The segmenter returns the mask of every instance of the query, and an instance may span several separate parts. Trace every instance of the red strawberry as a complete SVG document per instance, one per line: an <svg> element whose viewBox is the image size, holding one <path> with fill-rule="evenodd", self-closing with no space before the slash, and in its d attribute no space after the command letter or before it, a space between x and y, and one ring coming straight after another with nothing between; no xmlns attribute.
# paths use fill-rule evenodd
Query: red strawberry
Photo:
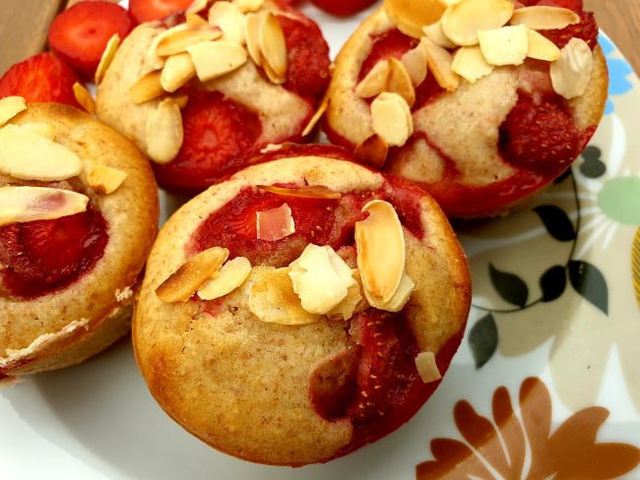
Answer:
<svg viewBox="0 0 640 480"><path fill-rule="evenodd" d="M79 80L76 74L63 60L51 53L41 53L11 67L0 80L0 98L15 95L24 97L29 102L52 102L63 103L78 107L72 87Z"/></svg>
<svg viewBox="0 0 640 480"><path fill-rule="evenodd" d="M184 11L192 4L193 0L130 0L129 4L129 8L132 15L138 23L142 23L156 20L160 20L174 12L179 11Z"/></svg>
<svg viewBox="0 0 640 480"><path fill-rule="evenodd" d="M108 41L114 34L118 34L122 40L129 33L133 26L132 20L125 9L111 2L105 1L92 1L79 3L64 11L57 16L51 25L48 38L51 48L65 59L83 78L88 79L92 78L94 74Z"/></svg>
<svg viewBox="0 0 640 480"><path fill-rule="evenodd" d="M400 59L404 53L418 45L417 40L405 35L398 30L393 30L389 32L373 38L374 44L370 53L363 63L359 75L359 80L365 77L368 72L381 60L388 58L393 58Z"/></svg>
<svg viewBox="0 0 640 480"><path fill-rule="evenodd" d="M584 40L593 50L596 46L598 41L598 27L593 13L589 12L580 12L581 21L579 24L572 25L560 30L541 30L540 32L560 48L564 48L569 41L575 37Z"/></svg>
<svg viewBox="0 0 640 480"><path fill-rule="evenodd" d="M329 14L336 16L345 17L350 16L365 9L374 3L375 3L375 0L312 0L312 3Z"/></svg>
<svg viewBox="0 0 640 480"><path fill-rule="evenodd" d="M566 106L554 97L547 97L537 102L529 95L521 92L517 104L509 114L500 129L500 145L501 153L506 161L520 167L539 173L557 175L566 170L577 156L580 138L572 117L571 113Z"/></svg>
<svg viewBox="0 0 640 480"><path fill-rule="evenodd" d="M256 140L260 137L262 128L259 116L243 105L225 97L219 93L200 92L191 95L187 106L182 112L184 135L183 145L178 155L172 162L163 165L153 164L158 182L163 188L181 191L195 191L202 190L219 180L224 176L240 169L246 165L247 160L256 153Z"/></svg>
<svg viewBox="0 0 640 480"><path fill-rule="evenodd" d="M580 14L584 9L582 0L542 0L537 3L538 6L552 6L570 9Z"/></svg>

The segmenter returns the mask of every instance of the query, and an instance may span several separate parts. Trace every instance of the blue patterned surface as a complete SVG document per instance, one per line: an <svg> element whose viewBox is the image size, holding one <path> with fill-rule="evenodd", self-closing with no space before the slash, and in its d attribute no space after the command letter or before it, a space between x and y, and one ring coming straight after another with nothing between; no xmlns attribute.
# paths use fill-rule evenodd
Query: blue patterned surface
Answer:
<svg viewBox="0 0 640 480"><path fill-rule="evenodd" d="M606 106L605 114L612 114L615 110L614 104L610 98L615 95L622 95L632 90L633 86L629 78L634 73L632 67L625 59L617 58L613 58L612 55L617 49L614 45L606 36L600 35L600 44L606 57L610 76L609 97Z"/></svg>

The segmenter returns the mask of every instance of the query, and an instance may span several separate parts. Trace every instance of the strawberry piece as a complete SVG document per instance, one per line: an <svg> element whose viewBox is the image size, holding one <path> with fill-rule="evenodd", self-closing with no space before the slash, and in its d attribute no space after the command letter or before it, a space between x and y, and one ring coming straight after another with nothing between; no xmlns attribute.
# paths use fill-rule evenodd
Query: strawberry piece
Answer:
<svg viewBox="0 0 640 480"><path fill-rule="evenodd" d="M574 11L577 13L581 13L584 9L582 0L542 0L534 5L543 6L553 6L562 8L566 8Z"/></svg>
<svg viewBox="0 0 640 480"><path fill-rule="evenodd" d="M218 93L199 92L191 95L187 107L182 110L184 137L183 145L177 157L167 164L152 164L159 184L164 188L171 190L192 192L205 189L226 175L236 172L247 165L249 158L257 153L256 141L260 137L262 128L259 116L244 106Z"/></svg>
<svg viewBox="0 0 640 480"><path fill-rule="evenodd" d="M83 213L54 220L37 221L10 225L0 228L0 263L6 265L3 274L5 288L13 295L26 298L33 298L68 285L90 270L102 256L108 240L107 225L101 214L91 209Z"/></svg>
<svg viewBox="0 0 640 480"><path fill-rule="evenodd" d="M73 84L78 81L77 75L63 60L51 53L41 53L12 66L0 80L0 98L15 95L24 97L29 102L57 102L79 107L73 92Z"/></svg>
<svg viewBox="0 0 640 480"><path fill-rule="evenodd" d="M63 58L85 79L92 79L109 39L115 34L119 35L122 40L134 26L127 10L112 2L95 0L90 2L81 2L60 13L54 20L51 25L48 38L51 48Z"/></svg>
<svg viewBox="0 0 640 480"><path fill-rule="evenodd" d="M520 92L518 102L509 114L500 129L500 148L503 158L508 162L520 168L524 168L540 174L551 175L558 175L569 167L579 153L578 149L580 137L571 114L566 105L556 98L549 96L536 102L530 95Z"/></svg>
<svg viewBox="0 0 640 480"><path fill-rule="evenodd" d="M370 53L363 63L360 71L358 81L362 80L379 61L389 58L393 58L400 59L404 53L417 46L418 40L403 34L399 30L395 29L373 38L374 43Z"/></svg>
<svg viewBox="0 0 640 480"><path fill-rule="evenodd" d="M353 15L365 9L376 2L373 0L312 0L312 3L324 11L334 16L345 17Z"/></svg>
<svg viewBox="0 0 640 480"><path fill-rule="evenodd" d="M541 30L540 32L560 48L564 48L569 41L573 38L579 38L583 40L589 45L592 50L597 46L598 40L598 27L592 12L581 12L579 14L581 18L581 22L574 25L570 25L563 29L549 30Z"/></svg>
<svg viewBox="0 0 640 480"><path fill-rule="evenodd" d="M131 14L138 23L150 22L154 20L160 20L175 12L183 12L192 4L193 0L130 0L129 7Z"/></svg>

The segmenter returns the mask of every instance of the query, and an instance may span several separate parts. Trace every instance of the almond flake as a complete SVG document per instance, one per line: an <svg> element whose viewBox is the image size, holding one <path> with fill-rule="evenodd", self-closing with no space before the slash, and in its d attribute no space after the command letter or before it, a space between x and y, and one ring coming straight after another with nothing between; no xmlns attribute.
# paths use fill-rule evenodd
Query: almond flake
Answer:
<svg viewBox="0 0 640 480"><path fill-rule="evenodd" d="M52 220L86 211L86 207L89 200L87 196L71 191L53 188L22 186L7 186L0 188L0 226L16 223L29 222L39 220Z"/></svg>
<svg viewBox="0 0 640 480"><path fill-rule="evenodd" d="M222 297L232 292L237 288L241 286L248 277L251 272L251 263L246 257L236 257L223 265L217 275L198 290L198 296L203 300L214 300Z"/></svg>
<svg viewBox="0 0 640 480"><path fill-rule="evenodd" d="M230 42L237 43L241 45L245 43L245 26L246 20L241 10L234 4L227 1L216 1L209 11L208 17L208 21L211 26L218 27L222 32L222 39Z"/></svg>
<svg viewBox="0 0 640 480"><path fill-rule="evenodd" d="M320 120L326 111L329 105L330 99L328 89L322 100L320 105L314 115L305 127L302 133L302 137L309 135L316 125Z"/></svg>
<svg viewBox="0 0 640 480"><path fill-rule="evenodd" d="M245 37L247 49L250 57L256 65L262 65L262 54L260 48L260 42L259 42L261 26L265 18L265 14L250 14L246 16L245 29Z"/></svg>
<svg viewBox="0 0 640 480"><path fill-rule="evenodd" d="M188 12L186 15L186 25L191 28L199 28L208 26L209 24L206 20L196 13L192 13Z"/></svg>
<svg viewBox="0 0 640 480"><path fill-rule="evenodd" d="M415 38L419 38L423 35L422 28L438 21L441 17L450 2L445 0L383 0L383 6L388 16L401 32Z"/></svg>
<svg viewBox="0 0 640 480"><path fill-rule="evenodd" d="M192 78L196 76L196 69L189 53L185 52L169 57L166 62L162 71L160 80L163 88L166 92L172 93L174 92L183 86Z"/></svg>
<svg viewBox="0 0 640 480"><path fill-rule="evenodd" d="M100 84L116 53L120 45L121 40L119 34L114 34L109 40L103 52L94 76L94 80L96 84Z"/></svg>
<svg viewBox="0 0 640 480"><path fill-rule="evenodd" d="M287 64L287 49L284 34L280 25L276 17L272 12L268 12L260 26L258 41L263 60L262 65L270 79L275 83L282 83L286 80ZM270 72L274 75L271 79Z"/></svg>
<svg viewBox="0 0 640 480"><path fill-rule="evenodd" d="M21 112L27 109L26 101L23 97L17 96L9 96L4 98L0 99L0 126L2 126Z"/></svg>
<svg viewBox="0 0 640 480"><path fill-rule="evenodd" d="M260 154L265 154L281 150L285 147L285 143L280 143L282 144L269 144L265 147L260 150Z"/></svg>
<svg viewBox="0 0 640 480"><path fill-rule="evenodd" d="M453 60L452 67L453 72L459 75L471 83L474 83L478 80L488 75L493 71L495 67L487 63L483 54L479 46L461 47L456 53Z"/></svg>
<svg viewBox="0 0 640 480"><path fill-rule="evenodd" d="M246 13L252 12L256 11L260 9L264 3L264 0L232 0L233 4L238 7L241 12Z"/></svg>
<svg viewBox="0 0 640 480"><path fill-rule="evenodd" d="M162 69L166 59L161 57L157 54L157 49L160 42L161 42L166 38L176 34L176 32L181 31L193 30L194 28L185 23L183 23L171 28L166 29L154 37L148 49L144 64L146 68L145 72Z"/></svg>
<svg viewBox="0 0 640 480"><path fill-rule="evenodd" d="M443 48L449 49L453 49L458 46L450 40L445 34L442 28L442 24L441 20L433 24L422 28L425 36L437 45Z"/></svg>
<svg viewBox="0 0 640 480"><path fill-rule="evenodd" d="M413 127L410 109L406 102L400 95L393 93L383 92L372 102L371 107L372 124L374 132L381 137L384 142L389 146L400 146L404 145L413 132Z"/></svg>
<svg viewBox="0 0 640 480"><path fill-rule="evenodd" d="M388 145L379 135L374 134L356 146L354 153L355 158L361 163L380 170L385 164L388 153Z"/></svg>
<svg viewBox="0 0 640 480"><path fill-rule="evenodd" d="M567 99L572 99L582 96L586 90L591 77L594 63L593 54L589 46L584 40L576 38L572 38L566 46L561 51L561 57L557 61L552 63L550 69L550 74L553 88L555 92Z"/></svg>
<svg viewBox="0 0 640 480"><path fill-rule="evenodd" d="M209 1L207 0L194 0L191 5L190 5L186 11L188 13L196 14L202 11L207 8Z"/></svg>
<svg viewBox="0 0 640 480"><path fill-rule="evenodd" d="M389 61L389 74L387 78L387 84L385 91L400 95L411 108L415 102L415 91L412 84L412 80L402 62L392 57Z"/></svg>
<svg viewBox="0 0 640 480"><path fill-rule="evenodd" d="M184 25L179 25L164 32L162 40L158 42L155 52L158 56L169 56L184 52L191 46L204 42L210 42L219 38L222 34L219 28L195 28L179 29Z"/></svg>
<svg viewBox="0 0 640 480"><path fill-rule="evenodd" d="M235 70L242 66L247 60L247 55L246 51L243 47L236 43L225 41L217 41L196 44L189 47L187 49L195 65L197 75L201 82L206 82L222 76Z"/></svg>
<svg viewBox="0 0 640 480"><path fill-rule="evenodd" d="M330 246L320 246L309 244L298 259L290 264L289 276L292 282L293 289L300 299L302 308L309 313L314 314L324 315L334 309L347 297L349 287L356 283L352 276L351 269L344 261Z"/></svg>
<svg viewBox="0 0 640 480"><path fill-rule="evenodd" d="M550 40L534 30L528 30L528 49L527 56L534 59L553 62L559 59L561 55L560 49Z"/></svg>
<svg viewBox="0 0 640 480"><path fill-rule="evenodd" d="M413 86L417 87L423 82L427 75L427 58L425 48L422 40L418 46L408 51L401 57L401 61L407 72Z"/></svg>
<svg viewBox="0 0 640 480"><path fill-rule="evenodd" d="M309 186L289 188L273 186L258 186L258 190L269 192L278 195L288 197L314 199L338 200L342 197L341 193L330 189L328 187L321 185L311 185Z"/></svg>
<svg viewBox="0 0 640 480"><path fill-rule="evenodd" d="M530 29L537 30L563 29L570 25L578 24L581 21L580 16L571 10L564 8L548 6L532 6L515 10L510 22L513 25L524 25Z"/></svg>
<svg viewBox="0 0 640 480"><path fill-rule="evenodd" d="M229 252L226 248L214 247L203 251L188 259L178 270L173 273L156 288L156 294L161 301L166 303L181 302L187 302L192 296L199 289L217 273L222 265L228 258Z"/></svg>
<svg viewBox="0 0 640 480"><path fill-rule="evenodd" d="M441 23L444 34L454 43L459 46L473 46L478 44L478 31L496 29L506 25L514 13L514 4L509 0L464 0L447 9L442 16Z"/></svg>
<svg viewBox="0 0 640 480"><path fill-rule="evenodd" d="M249 286L248 301L249 309L260 321L285 325L302 325L317 322L322 317L307 312L302 308L300 299L293 289L293 285L289 276L290 268L256 267L252 271L247 282Z"/></svg>
<svg viewBox="0 0 640 480"><path fill-rule="evenodd" d="M112 167L101 165L96 165L88 170L87 175L87 182L94 190L97 194L111 194L119 188L127 177L127 173Z"/></svg>
<svg viewBox="0 0 640 480"><path fill-rule="evenodd" d="M422 40L424 45L429 67L437 82L440 86L449 92L455 91L459 85L459 76L452 71L452 59L451 55L448 51L432 42L432 41L425 37Z"/></svg>
<svg viewBox="0 0 640 480"><path fill-rule="evenodd" d="M146 124L146 131L147 153L152 160L161 164L168 163L176 157L182 145L184 137L182 120L180 108L172 98L167 98L159 103L156 109L149 114Z"/></svg>
<svg viewBox="0 0 640 480"><path fill-rule="evenodd" d="M437 366L436 358L433 352L429 351L430 352L421 352L416 356L415 361L416 368L421 378L424 383L430 383L441 379L442 376Z"/></svg>
<svg viewBox="0 0 640 480"><path fill-rule="evenodd" d="M357 263L362 279L365 296L377 298L386 303L391 300L401 284L405 266L405 242L403 229L395 209L390 203L380 200L373 200L362 207L362 212L370 213L366 219L355 223L355 239L357 254Z"/></svg>
<svg viewBox="0 0 640 480"><path fill-rule="evenodd" d="M295 233L295 223L291 213L290 207L285 203L279 207L265 211L258 211L256 214L256 224L257 240L276 241Z"/></svg>
<svg viewBox="0 0 640 480"><path fill-rule="evenodd" d="M93 115L96 111L96 105L95 101L90 93L83 85L78 82L75 82L72 88L76 100L84 110Z"/></svg>
<svg viewBox="0 0 640 480"><path fill-rule="evenodd" d="M136 104L141 104L154 99L164 94L165 93L161 83L161 72L157 71L155 72L151 72L145 75L134 84L131 86L129 91L132 102Z"/></svg>
<svg viewBox="0 0 640 480"><path fill-rule="evenodd" d="M176 96L172 97L174 101L182 111L188 104L189 98L187 95L178 95L180 96Z"/></svg>
<svg viewBox="0 0 640 480"><path fill-rule="evenodd" d="M385 90L387 84L387 80L390 70L389 60L383 60L376 63L373 67L357 85L355 91L356 95L362 98L369 98L377 96Z"/></svg>
<svg viewBox="0 0 640 480"><path fill-rule="evenodd" d="M60 181L79 175L82 170L82 163L79 157L70 150L44 137L26 130L14 125L9 124L0 130L0 172L16 178L27 180L54 181Z"/></svg>
<svg viewBox="0 0 640 480"><path fill-rule="evenodd" d="M354 283L348 288L346 297L334 308L325 315L333 320L348 320L352 317L354 313L361 311L366 303L363 297L360 276L357 269L352 269L351 272Z"/></svg>
<svg viewBox="0 0 640 480"><path fill-rule="evenodd" d="M42 122L31 122L29 123L24 123L19 126L22 131L31 133L36 134L49 140L54 140L56 134L56 130L54 126L48 123Z"/></svg>
<svg viewBox="0 0 640 480"><path fill-rule="evenodd" d="M523 64L527 56L529 46L527 28L521 25L519 26L508 26L493 30L486 30L478 32L480 47L486 61L491 65L497 66L518 65Z"/></svg>
<svg viewBox="0 0 640 480"><path fill-rule="evenodd" d="M389 301L384 301L371 292L364 290L365 297L369 305L377 309L394 313L401 311L409 300L412 293L415 287L415 285L411 278L405 273L403 273L399 287Z"/></svg>

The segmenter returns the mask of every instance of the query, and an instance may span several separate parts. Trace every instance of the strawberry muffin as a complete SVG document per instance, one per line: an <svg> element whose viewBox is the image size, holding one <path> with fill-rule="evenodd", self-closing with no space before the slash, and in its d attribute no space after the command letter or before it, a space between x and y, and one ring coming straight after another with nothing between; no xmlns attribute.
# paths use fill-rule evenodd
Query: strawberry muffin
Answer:
<svg viewBox="0 0 640 480"><path fill-rule="evenodd" d="M351 37L339 54L328 94L325 129L331 142L351 148L359 160L384 171L421 183L449 216L468 218L505 214L514 209L566 171L588 143L602 118L607 94L608 74L605 59L597 43L598 29L592 13L583 11L582 0L551 0L515 2L508 0L429 0L425 3L411 0L386 0L383 7L366 20Z"/></svg>
<svg viewBox="0 0 640 480"><path fill-rule="evenodd" d="M10 96L0 100L0 376L5 382L22 375L69 366L78 363L99 352L129 331L133 300L133 291L156 234L158 217L157 188L147 162L131 142L76 108L60 104L44 103L26 104L22 97Z"/></svg>
<svg viewBox="0 0 640 480"><path fill-rule="evenodd" d="M253 157L271 144L302 140L312 131L317 107L330 81L328 47L318 26L311 20L284 4L274 0L243 0L208 2L204 0L194 3L185 13L174 14L163 20L141 24L124 40L107 69L98 89L97 112L100 119L134 141L150 159L160 187L173 191L197 192L248 165Z"/></svg>
<svg viewBox="0 0 640 480"><path fill-rule="evenodd" d="M447 220L433 199L409 182L386 176L356 164L344 149L325 145L282 148L260 159L264 163L246 168L185 204L164 226L151 253L132 326L136 359L151 392L164 410L187 430L214 448L243 459L266 464L298 466L335 459L389 434L410 419L437 388L460 343L469 311L470 283L467 261Z"/></svg>

